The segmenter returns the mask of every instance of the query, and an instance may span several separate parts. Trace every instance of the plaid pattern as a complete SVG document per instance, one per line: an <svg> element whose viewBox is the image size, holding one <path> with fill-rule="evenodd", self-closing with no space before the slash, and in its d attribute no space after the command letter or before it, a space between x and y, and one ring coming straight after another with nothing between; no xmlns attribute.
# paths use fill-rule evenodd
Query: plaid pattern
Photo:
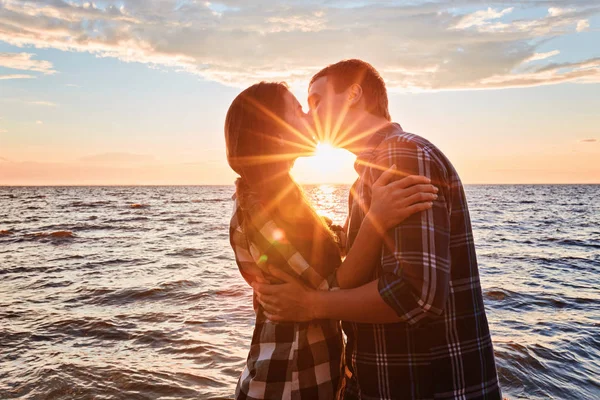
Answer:
<svg viewBox="0 0 600 400"><path fill-rule="evenodd" d="M343 341L339 321L321 320L302 323L273 323L266 318L262 307L254 294L253 299L256 321L249 354L236 389L235 399L335 399L338 393L342 367ZM335 270L341 262L338 248L326 255L316 250L313 243L307 241L302 247L310 250L311 257L305 257L291 242L298 239L286 222L273 215L266 215L258 202L243 211L234 195L234 212L230 226L230 240L240 272L249 284L257 275L268 278L267 265L278 268L300 279L313 288L327 290L334 284ZM243 218L250 218L252 223L243 223Z"/></svg>
<svg viewBox="0 0 600 400"><path fill-rule="evenodd" d="M359 156L355 165L360 176L351 189L348 228L348 246L352 245L371 202L371 185L385 169L394 164L403 175L419 174L429 177L440 190L431 210L413 215L386 235L379 267L375 271L373 279L378 279L380 295L404 321L392 324L362 324L343 322L343 327L348 339L346 350L347 370L344 382L344 399L501 399L493 350L484 307L467 202L460 179L448 159L433 144L418 136L404 132L398 124L391 124L373 136L366 151Z"/></svg>

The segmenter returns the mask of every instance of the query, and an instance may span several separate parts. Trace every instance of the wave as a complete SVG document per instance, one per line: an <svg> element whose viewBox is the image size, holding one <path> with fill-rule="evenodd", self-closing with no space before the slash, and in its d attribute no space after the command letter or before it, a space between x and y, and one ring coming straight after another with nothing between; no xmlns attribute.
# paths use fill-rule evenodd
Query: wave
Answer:
<svg viewBox="0 0 600 400"><path fill-rule="evenodd" d="M143 209L150 208L150 205L146 204L134 203L135 204L131 204L129 207L133 209Z"/></svg>
<svg viewBox="0 0 600 400"><path fill-rule="evenodd" d="M581 247L600 248L600 244L595 242L591 240L587 241L575 239L568 239L552 237L546 237L539 241L542 242L548 242L560 245L567 246L577 246Z"/></svg>
<svg viewBox="0 0 600 400"><path fill-rule="evenodd" d="M521 293L505 289L497 288L491 288L483 291L484 298L495 302L489 304L494 304L503 309L513 309L523 311L538 310L542 309L555 310L560 309L585 310L592 306L598 304L598 299L583 294L577 297L564 295L544 293Z"/></svg>
<svg viewBox="0 0 600 400"><path fill-rule="evenodd" d="M201 256L206 253L201 249L189 248L185 248L183 249L168 253L166 253L167 256L171 256L190 257L197 257Z"/></svg>
<svg viewBox="0 0 600 400"><path fill-rule="evenodd" d="M44 398L60 400L103 398L108 399L187 398L205 398L203 388L215 385L223 387L223 382L206 377L198 376L195 381L188 378L190 374L172 373L162 373L156 370L137 370L126 364L116 363L116 365L96 366L87 363L83 365L79 362L74 363L64 362L54 365L38 365L25 369L27 378L17 377L7 392L10 398Z"/></svg>
<svg viewBox="0 0 600 400"><path fill-rule="evenodd" d="M77 304L84 303L98 305L121 305L139 302L164 300L175 301L190 301L197 297L197 293L191 293L186 290L197 287L200 283L187 280L180 280L176 281L163 283L156 287L133 287L121 289L113 289L99 288L93 289L83 288L76 291L78 295L68 300L68 303Z"/></svg>
<svg viewBox="0 0 600 400"><path fill-rule="evenodd" d="M589 374L581 371L579 358L573 355L573 349L562 349L550 348L539 343L525 344L510 341L495 343L496 360L498 367L498 374L504 390L508 389L513 393L519 393L526 398L550 398L579 399L590 398L589 393L595 391L590 384ZM568 376L567 380L559 379L554 365L559 365L563 376Z"/></svg>
<svg viewBox="0 0 600 400"><path fill-rule="evenodd" d="M5 284L0 290L0 363L0 398L42 399L103 398L123 399L150 398L231 398L250 343L254 319L250 289L239 275L227 238L232 188L135 188L13 189L14 199L2 198L0 210L0 278ZM478 254L484 303L497 356L501 385L508 398L597 398L600 349L600 298L596 289L600 270L600 218L599 207L590 200L600 196L600 186L591 187L575 197L572 191L529 189L535 196L521 197L521 188L489 187L467 187ZM343 220L348 187L335 195L331 211L338 221ZM75 238L51 237L51 232L70 231ZM130 208L135 203L152 205L149 209ZM27 199L36 194L48 195L44 200ZM27 206L43 206L40 210L26 211ZM47 236L23 236L27 233L43 233ZM313 196L324 209L323 197ZM585 207L586 213L570 212ZM522 199L538 204L517 203Z"/></svg>
<svg viewBox="0 0 600 400"><path fill-rule="evenodd" d="M76 208L93 208L104 207L111 204L111 202L109 201L94 201L90 202L80 201L71 202L68 206Z"/></svg>
<svg viewBox="0 0 600 400"><path fill-rule="evenodd" d="M136 217L117 219L110 219L105 221L105 223L115 223L130 222L143 221L147 221L151 218L144 216L134 216Z"/></svg>
<svg viewBox="0 0 600 400"><path fill-rule="evenodd" d="M93 338L107 340L125 340L130 339L131 335L130 330L136 326L130 323L118 323L113 320L109 320L91 317L84 317L76 319L67 319L42 323L39 326L38 330L42 335L49 336L58 336L62 338L70 340L75 337Z"/></svg>
<svg viewBox="0 0 600 400"><path fill-rule="evenodd" d="M23 235L24 238L33 239L59 239L63 240L72 239L76 237L72 231L62 230L51 232L44 232L28 233Z"/></svg>

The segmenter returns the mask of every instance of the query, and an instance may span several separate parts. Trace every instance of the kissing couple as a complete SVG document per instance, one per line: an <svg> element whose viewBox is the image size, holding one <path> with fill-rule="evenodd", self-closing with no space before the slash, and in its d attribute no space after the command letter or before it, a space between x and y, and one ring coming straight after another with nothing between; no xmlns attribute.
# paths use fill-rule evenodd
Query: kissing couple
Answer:
<svg viewBox="0 0 600 400"><path fill-rule="evenodd" d="M308 115L284 83L258 83L241 92L231 104L224 124L228 164L237 174L234 214L230 226L230 240L241 275L252 287L256 320L248 357L236 389L235 399L501 399L491 339L484 307L467 200L459 176L446 156L430 141L406 131L390 118L385 82L371 65L361 60L344 60L321 69L311 80L308 92ZM309 143L314 143L315 132L332 138L357 156L355 167L359 177L350 189L347 221L341 228L318 216L308 199L290 175L290 168Z"/></svg>

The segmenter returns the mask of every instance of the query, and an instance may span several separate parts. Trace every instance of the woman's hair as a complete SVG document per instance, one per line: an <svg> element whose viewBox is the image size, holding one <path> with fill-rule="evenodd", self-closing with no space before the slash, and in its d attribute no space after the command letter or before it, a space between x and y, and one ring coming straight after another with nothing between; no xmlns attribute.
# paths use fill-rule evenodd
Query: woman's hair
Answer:
<svg viewBox="0 0 600 400"><path fill-rule="evenodd" d="M283 150L279 140L279 134L282 128L278 121L285 118L285 95L288 91L287 86L283 83L262 82L251 86L239 94L233 101L228 110L225 122L225 136L228 162L231 168L250 184L258 184L272 178L274 173L282 174L290 166L288 161L277 158Z"/></svg>
<svg viewBox="0 0 600 400"><path fill-rule="evenodd" d="M245 202L249 197L249 193L267 207L267 212L277 215L282 209L295 212L296 219L313 228L312 232L302 232L315 236L314 240L322 240L326 237L333 242L334 236L325 223L316 213L301 189L288 173L294 162L291 154L285 155L285 147L281 145L281 134L285 128L282 123L285 119L285 97L289 92L286 83L261 82L247 88L234 99L228 110L224 128L228 162L231 168L242 177L237 182L237 198L242 209L247 208ZM284 214L279 214L284 220L290 218Z"/></svg>

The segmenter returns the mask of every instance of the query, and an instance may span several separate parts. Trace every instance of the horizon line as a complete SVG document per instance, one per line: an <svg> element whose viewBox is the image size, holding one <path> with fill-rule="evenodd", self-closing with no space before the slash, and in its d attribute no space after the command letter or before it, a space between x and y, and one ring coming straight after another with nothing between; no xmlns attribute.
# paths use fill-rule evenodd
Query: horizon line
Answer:
<svg viewBox="0 0 600 400"><path fill-rule="evenodd" d="M196 183L192 184L0 184L0 188L17 187L177 187L196 186L200 187L205 186L235 186L235 183L221 184L211 184ZM485 185L490 186L506 186L510 185L514 186L519 185L527 186L540 185L600 185L600 181L598 182L571 182L567 183L563 182L512 183L508 182L502 183L463 183L463 186ZM298 182L299 185L319 186L322 185L344 185L351 186L353 183L316 183Z"/></svg>

